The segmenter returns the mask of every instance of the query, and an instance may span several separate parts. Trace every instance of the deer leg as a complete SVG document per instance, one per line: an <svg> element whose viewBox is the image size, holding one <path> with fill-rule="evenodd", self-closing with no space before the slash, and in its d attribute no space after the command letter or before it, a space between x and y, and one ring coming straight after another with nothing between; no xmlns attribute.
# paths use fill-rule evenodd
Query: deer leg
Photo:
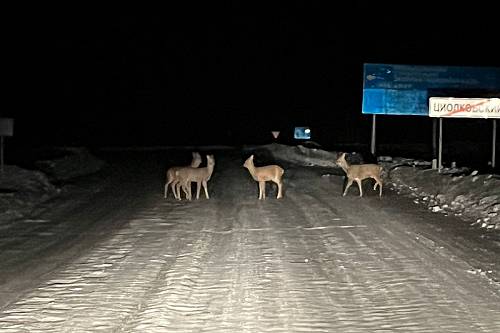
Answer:
<svg viewBox="0 0 500 333"><path fill-rule="evenodd" d="M264 199L265 199L265 181L259 181L259 200Z"/></svg>
<svg viewBox="0 0 500 333"><path fill-rule="evenodd" d="M276 182L276 183L278 187L278 190L277 199L279 199L283 197L282 194L282 183L283 182L280 181Z"/></svg>
<svg viewBox="0 0 500 333"><path fill-rule="evenodd" d="M379 188L379 196L382 196L382 182L380 178L378 177L372 177L375 179L376 183L374 187L374 191L377 184L378 184Z"/></svg>
<svg viewBox="0 0 500 333"><path fill-rule="evenodd" d="M208 181L204 181L202 182L205 192L206 198L209 199L208 189L207 182Z"/></svg>
<svg viewBox="0 0 500 333"><path fill-rule="evenodd" d="M185 198L188 199L187 194L185 190L185 189L180 182L176 184L177 196L177 200L182 200L181 192L181 188L185 195Z"/></svg>
<svg viewBox="0 0 500 333"><path fill-rule="evenodd" d="M181 188L183 192L184 192L186 200L187 198L188 200L188 194L187 190L184 186L182 182L181 184L180 180L177 185L176 185L178 189L178 200L182 200L181 195L181 190L180 192Z"/></svg>
<svg viewBox="0 0 500 333"><path fill-rule="evenodd" d="M348 179L348 181L345 188L343 195L344 196L345 196L350 186L352 185L353 181L352 179Z"/></svg>
<svg viewBox="0 0 500 333"><path fill-rule="evenodd" d="M165 184L164 191L164 198L167 198L168 189L170 184L170 182L168 182ZM175 197L175 194L174 195Z"/></svg>
<svg viewBox="0 0 500 333"><path fill-rule="evenodd" d="M189 199L191 202L192 198L192 184L189 180L187 183L186 181L186 187L189 194Z"/></svg>
<svg viewBox="0 0 500 333"><path fill-rule="evenodd" d="M196 198L198 201L199 197L201 188L202 185L200 184L202 183L197 181L196 183L197 187L197 193Z"/></svg>
<svg viewBox="0 0 500 333"><path fill-rule="evenodd" d="M175 199L179 199L179 196L176 189L177 181L178 180L172 180L170 186L171 188Z"/></svg>
<svg viewBox="0 0 500 333"><path fill-rule="evenodd" d="M175 192L174 197L178 200L182 200L180 193L181 184L178 182L174 184L175 188L174 189L174 194Z"/></svg>
<svg viewBox="0 0 500 333"><path fill-rule="evenodd" d="M356 179L357 184L358 184L360 195L361 198L362 196L362 183L361 179Z"/></svg>
<svg viewBox="0 0 500 333"><path fill-rule="evenodd" d="M187 200L191 201L191 186L190 182L185 182L180 185L181 186L183 191L185 194Z"/></svg>

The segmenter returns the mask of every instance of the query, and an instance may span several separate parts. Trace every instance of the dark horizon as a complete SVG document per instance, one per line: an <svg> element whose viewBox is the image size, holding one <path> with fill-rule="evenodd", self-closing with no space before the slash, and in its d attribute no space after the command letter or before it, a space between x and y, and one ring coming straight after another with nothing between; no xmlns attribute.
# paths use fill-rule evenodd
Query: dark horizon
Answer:
<svg viewBox="0 0 500 333"><path fill-rule="evenodd" d="M252 7L234 3L230 6L217 8L168 8L159 14L90 14L77 11L62 15L47 12L23 20L13 36L14 77L8 91L16 106L1 111L1 116L15 118L15 134L11 141L36 144L47 143L74 145L160 145L265 143L272 141L271 130L282 130L285 142L295 126L310 126L313 130L312 140L327 145L334 142L368 144L371 118L361 114L363 63L493 67L500 67L499 54L491 50L499 27L493 11L489 6L466 7L416 3L382 5L353 2L349 5L295 2L286 6ZM418 141L426 140L421 129L429 130L432 120L402 117L386 121L399 133L380 138L404 142L410 134ZM464 16L482 18L479 22L463 20Z"/></svg>

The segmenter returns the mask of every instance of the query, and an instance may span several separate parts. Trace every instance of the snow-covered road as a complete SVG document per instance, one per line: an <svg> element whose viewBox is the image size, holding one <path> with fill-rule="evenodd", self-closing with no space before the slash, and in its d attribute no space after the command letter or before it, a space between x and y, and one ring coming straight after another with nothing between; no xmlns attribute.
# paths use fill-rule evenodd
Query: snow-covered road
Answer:
<svg viewBox="0 0 500 333"><path fill-rule="evenodd" d="M498 266L498 254L473 236L457 245L457 236L446 231L447 224L440 221L453 218L434 214L387 190L381 198L368 189L362 199L354 191L345 197L341 197L342 177L321 177L322 170L285 165L284 200L275 200L276 191L269 186L267 201L257 201L257 185L241 165L248 154L235 151L215 151L216 163L214 174L208 185L211 199L177 202L171 197L163 200L164 160L159 154L145 152L131 160L116 158L120 176L102 193L84 198L78 209L52 215L53 220L42 218L22 223L40 226L20 235L22 228L12 229L9 237L17 242L2 243L3 258L11 257L10 262L0 261L0 268L6 272L2 277L0 320L0 332L346 332L500 332L500 292L498 285L475 271L471 263L479 262ZM30 267L21 267L24 262L30 262Z"/></svg>

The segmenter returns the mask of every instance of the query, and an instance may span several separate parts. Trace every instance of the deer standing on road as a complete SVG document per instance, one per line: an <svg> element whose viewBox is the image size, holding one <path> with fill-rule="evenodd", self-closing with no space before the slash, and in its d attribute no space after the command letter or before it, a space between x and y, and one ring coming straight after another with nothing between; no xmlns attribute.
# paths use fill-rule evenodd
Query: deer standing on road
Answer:
<svg viewBox="0 0 500 333"><path fill-rule="evenodd" d="M342 153L338 158L335 163L342 168L346 174L348 182L342 196L346 195L347 191L354 181L357 181L361 198L363 194L362 189L362 180L369 178L373 178L375 182L373 189L376 190L377 186L379 186L379 196L383 195L382 194L382 183L381 176L382 166L375 164L369 164L351 165L347 162L346 157L346 153Z"/></svg>
<svg viewBox="0 0 500 333"><path fill-rule="evenodd" d="M259 183L259 200L266 198L265 187L266 181L271 181L277 184L278 190L277 199L283 198L282 191L282 177L285 171L280 166L276 165L270 165L258 167L255 167L253 160L255 155L252 155L244 162L243 167L247 168L251 175L253 179Z"/></svg>
<svg viewBox="0 0 500 333"><path fill-rule="evenodd" d="M181 168L185 167L183 166L175 166L168 169L166 175L166 179L167 179L164 190L164 198L167 198L168 188L170 184L175 199L179 199L177 194L176 187L176 186L179 181L180 180L176 177L175 172ZM192 161L190 165L190 167L194 168L198 168L202 161L201 158L200 154L197 152L192 152Z"/></svg>
<svg viewBox="0 0 500 333"><path fill-rule="evenodd" d="M213 155L207 155L207 166L202 168L185 167L177 170L175 174L179 181L176 187L178 200L181 200L180 187L186 195L186 199L190 200L192 199L191 188L191 182L197 182L197 192L196 199L199 199L200 191L202 185L207 199L209 199L207 184L210 179L214 169L215 163L215 159Z"/></svg>

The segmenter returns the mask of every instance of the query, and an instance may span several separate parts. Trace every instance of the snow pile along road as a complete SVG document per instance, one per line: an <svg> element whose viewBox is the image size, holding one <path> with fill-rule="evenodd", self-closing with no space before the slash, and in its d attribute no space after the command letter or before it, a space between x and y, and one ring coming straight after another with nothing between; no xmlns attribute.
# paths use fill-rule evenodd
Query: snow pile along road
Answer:
<svg viewBox="0 0 500 333"><path fill-rule="evenodd" d="M23 169L19 167L11 165L6 165L3 172L0 175L0 220L3 221L22 217L30 213L35 206L56 196L61 191L51 184L47 176L43 172Z"/></svg>
<svg viewBox="0 0 500 333"><path fill-rule="evenodd" d="M88 175L97 172L105 166L105 162L95 157L85 149L79 148L65 148L53 150L59 154L64 156L53 159L49 159L35 162L36 170L30 170L14 165L5 165L4 170L0 175L0 222L6 222L32 215L35 208L48 201L60 195L66 187L66 182L71 181L78 177Z"/></svg>
<svg viewBox="0 0 500 333"><path fill-rule="evenodd" d="M416 197L415 202L425 204L434 212L457 215L483 228L500 230L500 180L494 174L480 174L476 171L445 169L440 173L436 170L405 166L399 166L390 172L390 182L399 193L406 194Z"/></svg>
<svg viewBox="0 0 500 333"><path fill-rule="evenodd" d="M87 149L78 147L74 148L65 148L64 151L65 155L60 158L40 161L36 162L37 168L44 172L52 179L58 181L64 181L85 175L91 174L97 172L103 167L105 163L91 154Z"/></svg>

